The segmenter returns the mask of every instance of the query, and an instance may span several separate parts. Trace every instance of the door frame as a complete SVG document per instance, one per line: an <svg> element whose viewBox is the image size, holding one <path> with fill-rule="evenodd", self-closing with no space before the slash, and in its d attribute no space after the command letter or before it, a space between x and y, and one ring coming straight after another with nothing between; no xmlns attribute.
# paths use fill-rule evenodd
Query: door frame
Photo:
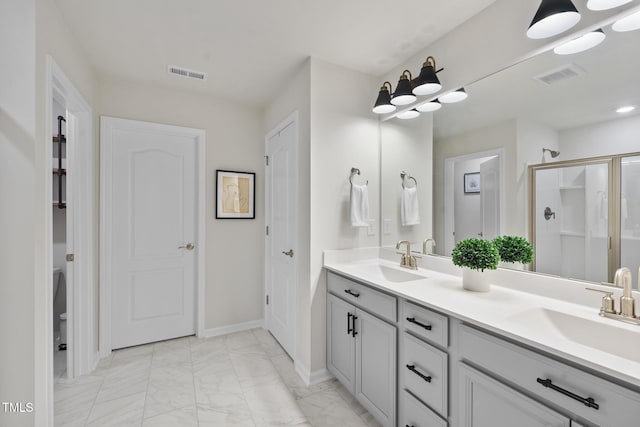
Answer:
<svg viewBox="0 0 640 427"><path fill-rule="evenodd" d="M53 126L53 99L62 99L69 114L73 116L72 125L67 127L67 153L72 153L74 173L66 178L70 190L68 201L76 212L72 219L73 235L73 249L83 262L74 262L74 280L67 292L68 333L67 374L70 379L94 370L99 357L96 351L94 290L95 286L95 240L94 225L97 221L93 198L95 182L93 170L95 151L92 108L76 88L50 54L45 57L45 93L44 124L45 128L44 183L45 224L44 228L46 243L44 251L46 273L44 303L40 315L36 317L36 328L43 327L42 339L37 339L35 345L36 354L46 358L43 372L39 373L37 369L35 379L36 401L41 403L42 411L36 411L36 425L51 425L53 421L54 370L53 365L53 282L52 271L53 267L52 186L51 159L53 155L53 148L50 137Z"/></svg>
<svg viewBox="0 0 640 427"><path fill-rule="evenodd" d="M455 186L454 165L458 162L477 158L497 156L500 158L499 167L501 179L500 182L500 229L504 233L505 225L505 213L506 209L505 204L505 180L504 169L505 157L504 148L495 149L471 153L458 156L445 158L444 173L444 212L448 213L444 216L444 242L445 254L450 254L455 244L455 240L453 234L455 226L454 196Z"/></svg>
<svg viewBox="0 0 640 427"><path fill-rule="evenodd" d="M111 132L114 128L129 129L150 129L181 136L192 137L196 138L196 175L195 179L197 184L196 197L196 234L194 243L197 249L195 275L196 273L195 316L196 336L201 337L204 331L205 275L205 174L205 130L151 122L118 118L106 116L100 116L100 300L99 345L100 357L106 357L112 352L111 329L111 314L112 282L111 278L112 260L111 256L112 244L112 218L107 207L112 205L112 190L111 183L113 175L112 154L113 142L110 137Z"/></svg>
<svg viewBox="0 0 640 427"><path fill-rule="evenodd" d="M298 164L297 157L299 141L299 114L297 109L281 122L269 131L265 136L264 155L267 160L269 142L270 138L277 134L290 125L295 127L293 146L293 156L295 160L295 168L296 178L298 178ZM293 288L293 299L294 303L292 325L293 323L293 339L290 357L296 362L297 358L297 311L298 307L297 294L297 288L299 267L298 258L294 257L293 264L295 285ZM268 248L269 244L265 228L264 249L264 292L263 301L265 301L264 325L266 330L269 331L269 325L270 321L269 310L266 303L266 299L269 293L269 279L270 265ZM271 223L270 209L271 205L270 179L266 169L268 167L265 160L265 224L267 228ZM298 218L296 214L293 227L293 234L292 238L296 247L298 243ZM298 197L299 192L298 179L295 179L293 183L293 193Z"/></svg>

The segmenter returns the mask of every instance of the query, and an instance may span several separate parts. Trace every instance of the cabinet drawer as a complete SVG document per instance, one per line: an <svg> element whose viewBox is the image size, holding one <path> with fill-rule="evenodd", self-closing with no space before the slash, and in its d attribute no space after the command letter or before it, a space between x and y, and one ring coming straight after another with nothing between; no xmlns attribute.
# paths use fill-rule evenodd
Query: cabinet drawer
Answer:
<svg viewBox="0 0 640 427"><path fill-rule="evenodd" d="M423 338L439 346L446 348L448 345L448 317L407 301L403 301L401 310L402 322L403 328L410 331L414 334Z"/></svg>
<svg viewBox="0 0 640 427"><path fill-rule="evenodd" d="M384 318L393 322L397 322L397 301L396 297L380 292L372 288L343 277L329 271L327 274L327 285L328 291L337 296L380 317Z"/></svg>
<svg viewBox="0 0 640 427"><path fill-rule="evenodd" d="M460 356L465 359L492 372L515 386L546 401L552 406L558 407L584 418L597 425L613 427L637 427L640 416L640 394L596 376L535 352L467 326L463 324L460 329ZM591 407L575 398L591 398L598 408ZM573 393L574 397L567 396L562 390ZM554 386L547 388L542 382ZM563 390L553 389L557 386Z"/></svg>
<svg viewBox="0 0 640 427"><path fill-rule="evenodd" d="M425 406L407 391L403 390L400 396L399 405L400 403L400 413L398 427L447 427L447 422L439 417Z"/></svg>
<svg viewBox="0 0 640 427"><path fill-rule="evenodd" d="M445 417L447 416L448 376L447 354L405 332L403 336L403 359L399 367L403 376L403 386L437 413Z"/></svg>

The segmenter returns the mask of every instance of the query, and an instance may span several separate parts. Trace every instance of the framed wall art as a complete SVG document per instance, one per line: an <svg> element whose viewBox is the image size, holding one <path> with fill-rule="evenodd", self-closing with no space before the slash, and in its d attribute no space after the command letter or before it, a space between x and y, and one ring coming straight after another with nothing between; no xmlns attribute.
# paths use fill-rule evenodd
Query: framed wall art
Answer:
<svg viewBox="0 0 640 427"><path fill-rule="evenodd" d="M222 170L216 170L216 219L255 219L255 173L249 172L241 172Z"/></svg>
<svg viewBox="0 0 640 427"><path fill-rule="evenodd" d="M480 185L480 174L481 173L477 172L472 173L464 173L464 194L473 193L480 193L481 190Z"/></svg>

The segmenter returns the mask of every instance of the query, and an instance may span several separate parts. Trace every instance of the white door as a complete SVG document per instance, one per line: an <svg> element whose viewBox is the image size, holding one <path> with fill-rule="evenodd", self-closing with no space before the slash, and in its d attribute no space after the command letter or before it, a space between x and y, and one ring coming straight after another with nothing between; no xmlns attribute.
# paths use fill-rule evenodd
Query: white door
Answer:
<svg viewBox="0 0 640 427"><path fill-rule="evenodd" d="M111 178L108 184L111 194L111 206L103 207L111 221L111 345L113 349L195 334L196 250L196 188L196 159L197 139L192 132L181 132L182 128L156 124L109 118L102 118L103 135L101 143L111 145Z"/></svg>
<svg viewBox="0 0 640 427"><path fill-rule="evenodd" d="M481 190L480 197L481 201L482 223L482 237L487 240L492 240L500 235L500 157L496 156L480 164L480 172Z"/></svg>
<svg viewBox="0 0 640 427"><path fill-rule="evenodd" d="M297 122L295 114L266 136L266 152L268 164L266 168L266 217L268 229L266 239L266 258L265 262L267 303L266 312L267 328L279 342L289 355L294 357L295 339L295 297L297 248L295 247L297 218L296 214L297 168L296 156Z"/></svg>

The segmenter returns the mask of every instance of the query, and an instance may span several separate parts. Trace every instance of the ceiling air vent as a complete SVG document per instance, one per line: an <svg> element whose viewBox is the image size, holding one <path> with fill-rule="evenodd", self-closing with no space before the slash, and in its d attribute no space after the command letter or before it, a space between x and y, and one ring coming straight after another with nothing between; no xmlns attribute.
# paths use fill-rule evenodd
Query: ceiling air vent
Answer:
<svg viewBox="0 0 640 427"><path fill-rule="evenodd" d="M188 69L174 66L168 66L168 73L171 74L203 81L207 79L207 73Z"/></svg>
<svg viewBox="0 0 640 427"><path fill-rule="evenodd" d="M544 73L534 77L534 79L538 81L547 85L552 85L560 82L578 77L586 74L585 70L574 64L569 64L553 70Z"/></svg>

